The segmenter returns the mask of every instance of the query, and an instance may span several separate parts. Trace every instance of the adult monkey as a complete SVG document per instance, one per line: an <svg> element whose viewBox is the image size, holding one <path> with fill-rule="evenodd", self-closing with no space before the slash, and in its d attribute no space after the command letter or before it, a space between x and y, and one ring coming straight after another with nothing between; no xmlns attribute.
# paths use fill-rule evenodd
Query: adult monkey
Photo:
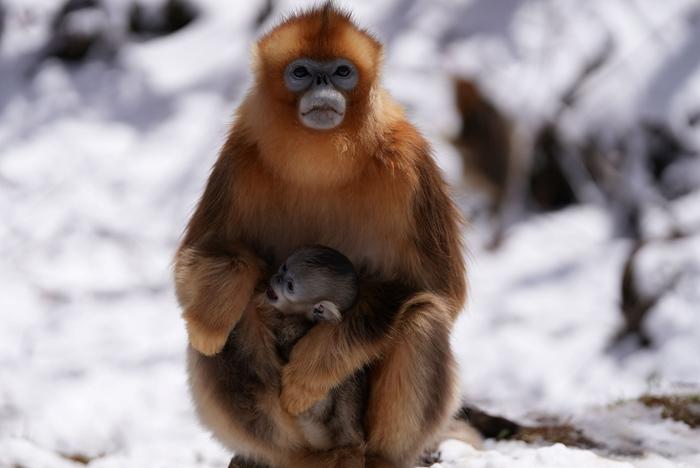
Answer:
<svg viewBox="0 0 700 468"><path fill-rule="evenodd" d="M293 250L308 244L327 245L345 254L361 273L359 300L339 325L318 324L297 343L282 373L280 399L274 401L293 415L301 413L361 367L368 366L369 392L365 419L367 467L408 467L444 425L457 407L456 375L448 335L465 299L466 284L458 215L426 142L378 82L383 48L373 37L353 24L349 15L327 4L289 18L260 39L254 53L255 83L242 104L176 257L176 289L192 346L196 351L195 371L224 348L229 334L257 312L251 297ZM196 375L195 398L200 408L216 397L206 391L208 374ZM234 427L237 436L246 438L249 452L272 450L244 428ZM269 409L271 421L282 426L284 417Z"/></svg>

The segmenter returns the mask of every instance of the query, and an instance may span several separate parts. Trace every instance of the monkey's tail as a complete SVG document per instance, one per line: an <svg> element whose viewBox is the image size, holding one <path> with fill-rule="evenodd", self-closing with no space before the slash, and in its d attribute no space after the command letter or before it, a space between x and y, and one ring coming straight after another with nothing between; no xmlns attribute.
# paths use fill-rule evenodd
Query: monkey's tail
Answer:
<svg viewBox="0 0 700 468"><path fill-rule="evenodd" d="M449 423L438 435L436 445L448 439L458 440L466 443L477 449L482 449L484 438L507 438L516 434L522 429L522 426L515 422L499 416L492 415L472 405L463 405L453 417Z"/></svg>
<svg viewBox="0 0 700 468"><path fill-rule="evenodd" d="M471 424L468 421L454 417L438 436L438 441L441 442L450 439L458 440L467 444L476 449L482 449L484 440L481 433Z"/></svg>

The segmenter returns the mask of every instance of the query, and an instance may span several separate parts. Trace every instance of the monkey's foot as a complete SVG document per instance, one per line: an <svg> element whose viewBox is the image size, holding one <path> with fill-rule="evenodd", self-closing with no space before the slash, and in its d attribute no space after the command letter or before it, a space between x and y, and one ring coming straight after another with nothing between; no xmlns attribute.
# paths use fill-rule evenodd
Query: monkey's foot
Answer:
<svg viewBox="0 0 700 468"><path fill-rule="evenodd" d="M365 466L365 468L399 468L397 465L381 457L377 456L367 456Z"/></svg>
<svg viewBox="0 0 700 468"><path fill-rule="evenodd" d="M365 468L364 449L357 447L347 447L331 450L328 454L329 460L323 465L334 468Z"/></svg>
<svg viewBox="0 0 700 468"><path fill-rule="evenodd" d="M223 348L228 338L229 330L221 330L208 327L201 323L185 317L189 341L191 346L197 351L207 356L212 356L220 352Z"/></svg>

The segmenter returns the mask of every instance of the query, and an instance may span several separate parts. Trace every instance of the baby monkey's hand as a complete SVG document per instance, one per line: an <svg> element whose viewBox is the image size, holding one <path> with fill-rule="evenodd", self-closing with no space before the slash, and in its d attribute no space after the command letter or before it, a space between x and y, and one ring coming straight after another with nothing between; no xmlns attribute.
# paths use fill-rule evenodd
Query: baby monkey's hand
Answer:
<svg viewBox="0 0 700 468"><path fill-rule="evenodd" d="M312 315L314 320L323 321L336 322L340 322L342 318L341 312L338 306L334 303L328 300L324 300L314 305L312 309Z"/></svg>

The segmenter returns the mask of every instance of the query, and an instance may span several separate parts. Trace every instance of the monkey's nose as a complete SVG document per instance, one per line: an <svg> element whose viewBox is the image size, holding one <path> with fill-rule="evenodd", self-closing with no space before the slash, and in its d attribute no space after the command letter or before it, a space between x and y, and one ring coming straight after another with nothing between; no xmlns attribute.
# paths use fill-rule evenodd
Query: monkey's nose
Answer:
<svg viewBox="0 0 700 468"><path fill-rule="evenodd" d="M329 80L328 76L324 73L316 76L316 85L323 85L321 84L327 85L329 84Z"/></svg>

